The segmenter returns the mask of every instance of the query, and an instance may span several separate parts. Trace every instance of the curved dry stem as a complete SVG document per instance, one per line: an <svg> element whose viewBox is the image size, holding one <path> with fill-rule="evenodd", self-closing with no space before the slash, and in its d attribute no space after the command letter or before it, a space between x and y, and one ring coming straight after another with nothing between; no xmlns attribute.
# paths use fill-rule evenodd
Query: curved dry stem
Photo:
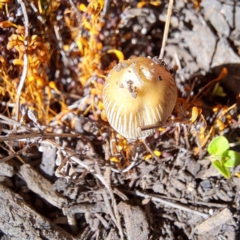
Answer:
<svg viewBox="0 0 240 240"><path fill-rule="evenodd" d="M217 78L211 81L202 88L198 93L191 101L193 102L201 96L201 94L205 93L206 89L211 85L214 83L215 83L221 80L225 77L227 76L228 70L225 68L223 68L221 72Z"/></svg>

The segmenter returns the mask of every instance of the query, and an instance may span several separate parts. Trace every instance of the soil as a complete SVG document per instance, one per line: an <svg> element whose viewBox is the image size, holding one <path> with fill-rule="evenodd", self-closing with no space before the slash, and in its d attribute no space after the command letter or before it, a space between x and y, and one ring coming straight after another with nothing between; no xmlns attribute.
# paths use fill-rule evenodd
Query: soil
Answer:
<svg viewBox="0 0 240 240"><path fill-rule="evenodd" d="M0 240L13 239L79 239L83 240L98 239L110 240L125 239L131 240L162 239L192 239L196 240L213 239L229 240L240 239L240 166L231 169L231 178L226 179L213 166L207 150L208 143L217 135L224 135L232 143L239 141L240 124L240 3L236 0L221 1L217 0L188 1L177 0L174 4L164 61L169 68L177 68L175 76L179 99L168 125L163 126L145 140L128 141L117 134L108 123L99 117L101 113L98 107L90 107L92 101L101 102L102 95L93 95L94 86L104 84L104 79L91 72L85 84L78 77L83 75L83 66L79 67L78 62L86 63L77 50L77 44L71 44L71 34L86 36L86 30L70 29L71 21L80 25L84 15L78 6L84 1L56 1L59 5L54 11L49 8L48 19L40 19L41 14L33 8L31 4L25 2L30 23L29 27L30 35L41 35L42 29L38 29L33 21L43 21L45 41L51 43L53 53L45 72L51 81L55 82L60 94L52 88L53 99L51 103L53 117L44 123L27 105L28 116L24 115L24 107L20 112L25 118L23 122L15 121L10 98L0 94L1 109L0 121L1 134L0 143ZM118 50L124 54L125 59L136 56L159 56L167 11L168 1L106 1L105 6L100 15L102 23L97 40L102 43L101 64L97 66L105 76L119 59ZM22 5L8 3L10 15L1 14L1 21L9 19L17 24L23 23L24 13ZM4 48L10 33L9 28L0 27L2 57L12 60L14 53ZM219 76L223 69L227 69L228 74L221 79L218 87L224 94L212 94L216 83L208 84ZM12 81L20 75L13 71ZM64 99L64 107L59 104L59 99ZM48 26L48 20L55 23ZM240 151L237 145L233 150ZM65 19L70 13L70 20Z"/></svg>

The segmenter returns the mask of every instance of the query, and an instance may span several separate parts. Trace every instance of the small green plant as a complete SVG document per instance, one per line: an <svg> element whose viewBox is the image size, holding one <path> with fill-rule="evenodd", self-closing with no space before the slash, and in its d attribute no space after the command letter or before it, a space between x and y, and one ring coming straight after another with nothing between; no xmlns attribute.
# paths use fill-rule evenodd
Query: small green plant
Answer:
<svg viewBox="0 0 240 240"><path fill-rule="evenodd" d="M229 142L226 137L222 136L218 136L212 140L208 146L208 152L211 156L212 163L215 168L226 178L229 179L231 176L230 168L237 167L235 166L240 165L240 153L229 149L232 147L238 145L240 142L234 143L229 143Z"/></svg>
<svg viewBox="0 0 240 240"><path fill-rule="evenodd" d="M214 96L225 97L227 95L224 91L223 87L219 85L221 84L217 83L216 84L212 92L213 97Z"/></svg>

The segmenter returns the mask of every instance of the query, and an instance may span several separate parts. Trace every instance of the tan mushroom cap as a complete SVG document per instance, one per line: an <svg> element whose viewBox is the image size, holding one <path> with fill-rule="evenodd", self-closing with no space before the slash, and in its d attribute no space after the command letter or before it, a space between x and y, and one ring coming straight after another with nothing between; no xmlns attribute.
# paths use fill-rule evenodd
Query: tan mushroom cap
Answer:
<svg viewBox="0 0 240 240"><path fill-rule="evenodd" d="M133 139L143 138L154 133L154 129L142 131L138 128L141 126L145 126L160 123L164 123L169 117L175 106L177 98L177 90L173 76L171 74L166 68L161 60L154 58L137 57L129 60L122 61L112 69L107 78L103 91L103 102L105 107L106 115L111 126L120 134L126 138Z"/></svg>

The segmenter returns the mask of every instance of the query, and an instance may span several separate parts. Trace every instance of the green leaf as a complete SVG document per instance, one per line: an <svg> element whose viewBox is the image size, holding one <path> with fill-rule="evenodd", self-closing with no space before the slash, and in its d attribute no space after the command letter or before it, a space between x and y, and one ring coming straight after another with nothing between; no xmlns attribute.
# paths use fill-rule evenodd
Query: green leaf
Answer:
<svg viewBox="0 0 240 240"><path fill-rule="evenodd" d="M232 150L228 150L230 151L227 151L227 156L228 160L226 162L225 160L224 166L227 167L235 167L239 165L240 165L240 153Z"/></svg>
<svg viewBox="0 0 240 240"><path fill-rule="evenodd" d="M208 152L209 154L218 155L222 155L225 151L229 149L229 143L227 139L223 136L219 136L215 138L209 143L208 148Z"/></svg>
<svg viewBox="0 0 240 240"><path fill-rule="evenodd" d="M212 163L215 168L226 178L229 179L231 176L230 170L227 166L226 168L224 165L223 166L221 162L217 160L218 161L213 161Z"/></svg>

